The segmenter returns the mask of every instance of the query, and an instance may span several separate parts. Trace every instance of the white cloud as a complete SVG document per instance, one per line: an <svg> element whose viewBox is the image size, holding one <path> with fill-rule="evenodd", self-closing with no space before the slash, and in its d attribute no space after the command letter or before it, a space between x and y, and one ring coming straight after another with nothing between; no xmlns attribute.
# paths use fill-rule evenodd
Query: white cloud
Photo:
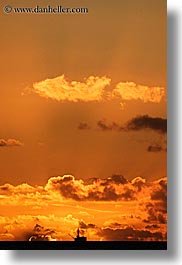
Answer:
<svg viewBox="0 0 182 265"><path fill-rule="evenodd" d="M144 102L144 103L151 102L156 103L160 103L160 102L164 96L165 92L163 87L157 87L159 86L153 87L151 87L143 85L138 85L133 82L121 82L116 85L112 92L112 96L115 98L116 97L121 98L121 99L126 101L131 100L140 100Z"/></svg>
<svg viewBox="0 0 182 265"><path fill-rule="evenodd" d="M79 101L87 102L94 101L99 101L103 100L104 88L105 90L106 86L110 85L111 79L104 76L102 77L97 77L91 76L86 79L85 78L85 82L74 81L68 82L65 77L66 76L62 75L57 77L34 83L32 91L45 98L48 98L63 102L64 101L78 102Z"/></svg>

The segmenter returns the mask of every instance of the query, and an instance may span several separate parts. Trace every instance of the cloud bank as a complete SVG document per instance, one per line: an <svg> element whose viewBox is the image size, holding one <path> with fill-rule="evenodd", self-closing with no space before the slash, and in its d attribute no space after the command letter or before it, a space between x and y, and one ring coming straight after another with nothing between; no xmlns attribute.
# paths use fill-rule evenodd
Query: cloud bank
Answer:
<svg viewBox="0 0 182 265"><path fill-rule="evenodd" d="M104 179L96 178L85 181L81 179L77 179L71 175L58 176L49 178L48 182L43 186L31 186L26 183L14 186L7 183L0 186L0 207L1 211L0 222L0 240L19 240L42 241L67 240L72 240L68 234L76 235L76 229L80 226L81 233L88 237L89 240L111 240L115 241L124 240L128 241L133 240L166 240L167 204L167 181L166 176L158 180L149 181L139 176L131 180L127 180L123 175L115 175ZM10 216L6 213L3 217L3 209L12 209ZM65 214L64 209L66 210L67 214Z"/></svg>
<svg viewBox="0 0 182 265"><path fill-rule="evenodd" d="M106 228L102 228L98 233L101 238L103 238L103 240L114 241L131 241L150 240L162 240L163 238L163 236L161 232L152 232L148 230L136 229L132 227L128 226L130 227L123 228L122 229L122 225L120 225L121 228L116 228L114 229L110 227Z"/></svg>
<svg viewBox="0 0 182 265"><path fill-rule="evenodd" d="M98 178L94 178L87 181L80 179L75 179L75 177L71 175L66 175L62 176L58 176L49 178L45 186L32 186L25 183L15 186L8 183L0 186L0 194L1 198L9 196L10 197L14 197L23 201L23 199L29 200L34 199L31 203L35 203L37 199L43 199L50 200L55 197L61 200L86 201L135 201L139 200L144 196L148 195L152 200L161 200L165 201L167 197L167 184L166 178L163 178L158 181L147 182L144 178L140 177L136 177L130 181L121 175L113 175L110 177L104 179ZM11 202L7 203L15 203L15 200Z"/></svg>
<svg viewBox="0 0 182 265"><path fill-rule="evenodd" d="M132 184L129 184L127 180L122 176L118 175L114 175L106 179L94 179L92 184L86 185L83 180L77 180L71 175L66 175L62 177L53 177L49 179L47 184L45 188L48 191L56 192L60 193L63 197L67 199L71 199L79 201L107 201L126 200L126 201L135 199L135 195L134 186L132 188Z"/></svg>

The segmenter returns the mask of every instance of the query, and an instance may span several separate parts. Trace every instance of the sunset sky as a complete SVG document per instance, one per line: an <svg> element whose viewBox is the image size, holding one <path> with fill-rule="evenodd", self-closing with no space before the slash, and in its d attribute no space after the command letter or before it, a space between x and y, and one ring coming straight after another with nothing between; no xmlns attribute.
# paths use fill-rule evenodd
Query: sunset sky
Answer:
<svg viewBox="0 0 182 265"><path fill-rule="evenodd" d="M40 236L45 235L45 239L72 240L69 233L73 235L78 227L86 234L89 240L166 240L166 153L167 149L166 138L167 129L166 104L167 99L166 80L166 0L89 1L68 1L61 1L61 5L67 7L88 7L89 14L9 14L1 13L0 58L1 83L0 94L1 115L0 130L0 240L27 240L33 235ZM41 1L40 7L60 5L59 1ZM11 1L7 4L14 7L25 6L25 1ZM26 7L36 7L37 1L26 0ZM7 1L0 2L1 10Z"/></svg>

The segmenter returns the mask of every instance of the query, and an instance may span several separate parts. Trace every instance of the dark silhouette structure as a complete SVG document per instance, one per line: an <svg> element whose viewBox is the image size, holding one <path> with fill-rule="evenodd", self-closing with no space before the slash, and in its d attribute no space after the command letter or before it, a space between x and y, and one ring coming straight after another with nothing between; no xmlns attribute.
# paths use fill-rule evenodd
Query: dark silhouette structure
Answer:
<svg viewBox="0 0 182 265"><path fill-rule="evenodd" d="M77 235L75 239L74 237L75 242L86 242L87 241L87 237L81 236L80 235L80 231L78 227L77 231Z"/></svg>
<svg viewBox="0 0 182 265"><path fill-rule="evenodd" d="M74 240L76 243L82 243L87 241L87 237L83 236L80 236L80 230L78 227L77 232L77 236L75 238L71 235L69 234Z"/></svg>

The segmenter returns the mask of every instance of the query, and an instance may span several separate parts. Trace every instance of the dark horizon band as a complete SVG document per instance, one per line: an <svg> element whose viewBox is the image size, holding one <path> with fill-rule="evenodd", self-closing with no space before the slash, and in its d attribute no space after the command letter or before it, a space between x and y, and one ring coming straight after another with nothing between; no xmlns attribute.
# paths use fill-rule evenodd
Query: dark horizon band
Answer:
<svg viewBox="0 0 182 265"><path fill-rule="evenodd" d="M167 250L167 241L96 241L78 242L78 243L70 241L58 241L54 242L46 241L30 241L32 242L26 241L0 241L0 249L3 250Z"/></svg>

